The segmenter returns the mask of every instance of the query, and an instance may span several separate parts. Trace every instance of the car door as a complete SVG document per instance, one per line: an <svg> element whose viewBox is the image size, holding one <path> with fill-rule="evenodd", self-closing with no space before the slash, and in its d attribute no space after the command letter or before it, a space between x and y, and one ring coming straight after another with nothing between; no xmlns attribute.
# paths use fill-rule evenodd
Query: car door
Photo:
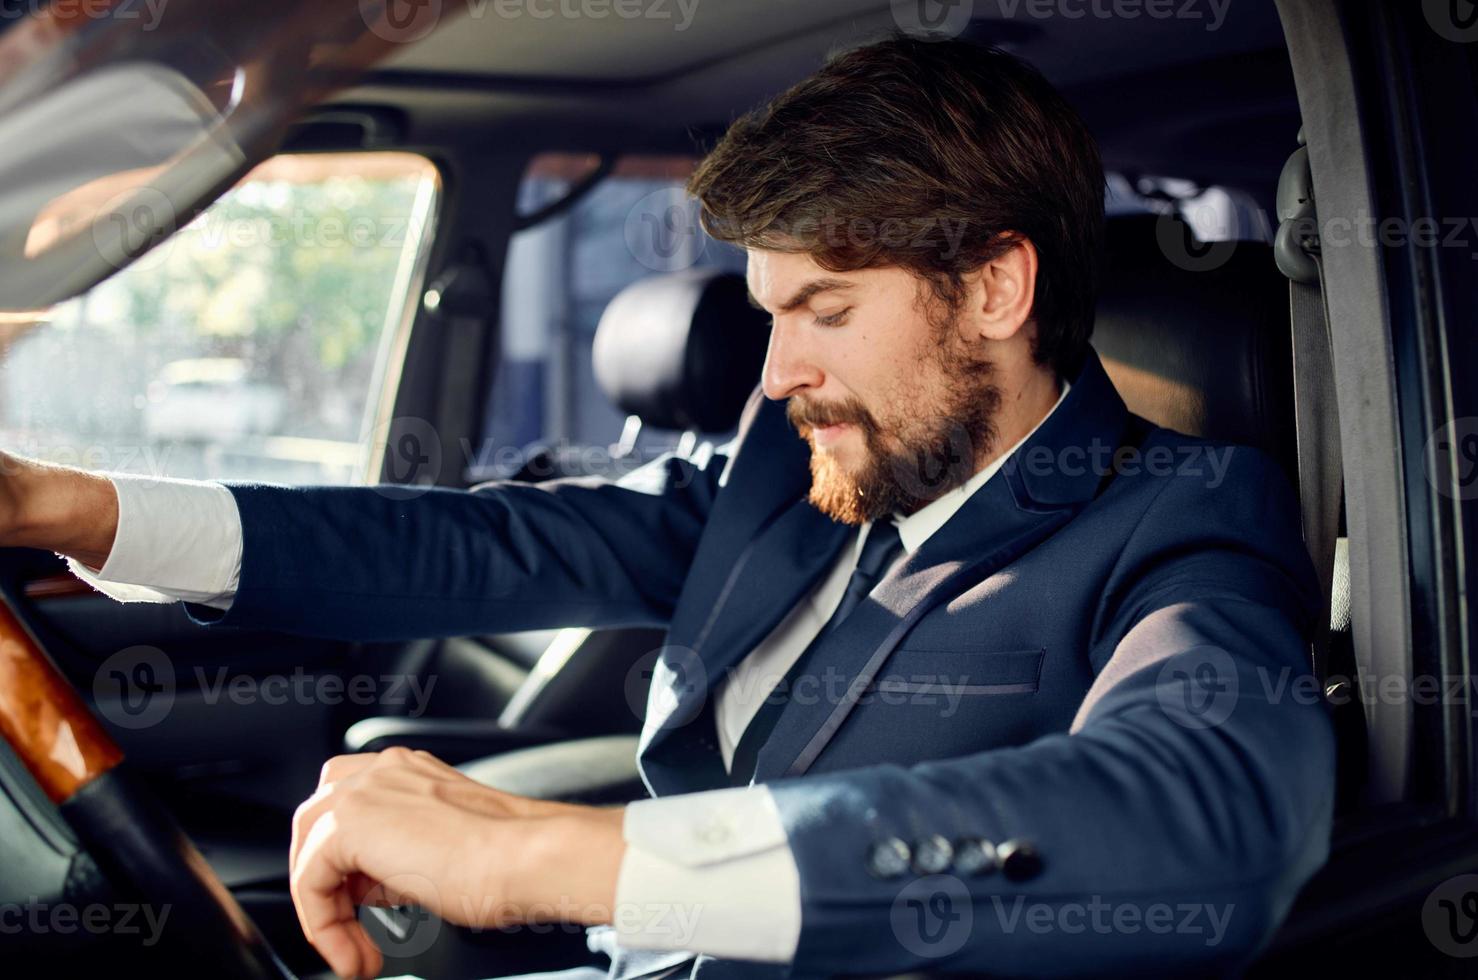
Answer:
<svg viewBox="0 0 1478 980"><path fill-rule="evenodd" d="M1348 536L1348 626L1355 653L1353 676L1330 675L1326 694L1335 708L1353 702L1362 712L1368 734L1365 747L1342 739L1341 752L1356 750L1360 790L1337 815L1329 862L1307 885L1255 976L1288 976L1314 971L1427 977L1471 975L1478 944L1478 820L1474 790L1473 628L1468 585L1475 545L1473 501L1478 497L1478 366L1471 337L1476 312L1473 274L1478 248L1471 217L1478 202L1471 175L1478 101L1478 21L1472 4L1347 5L1280 1L1308 144L1338 402Z"/></svg>

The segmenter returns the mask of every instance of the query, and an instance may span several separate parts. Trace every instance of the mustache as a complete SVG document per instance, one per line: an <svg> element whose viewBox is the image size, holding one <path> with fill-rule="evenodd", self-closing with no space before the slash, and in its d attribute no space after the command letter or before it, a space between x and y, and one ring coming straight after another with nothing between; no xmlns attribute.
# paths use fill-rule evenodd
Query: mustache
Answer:
<svg viewBox="0 0 1478 980"><path fill-rule="evenodd" d="M876 429L876 424L871 415L860 402L849 400L837 403L807 403L793 396L787 404L787 416L792 425L803 434L811 428L848 423L855 424L866 430Z"/></svg>

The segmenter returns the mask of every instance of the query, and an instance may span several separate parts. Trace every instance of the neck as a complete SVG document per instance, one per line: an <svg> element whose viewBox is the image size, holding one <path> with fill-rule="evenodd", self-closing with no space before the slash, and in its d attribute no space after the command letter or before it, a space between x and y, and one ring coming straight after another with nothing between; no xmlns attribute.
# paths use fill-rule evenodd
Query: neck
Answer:
<svg viewBox="0 0 1478 980"><path fill-rule="evenodd" d="M1062 385L1055 372L1049 368L1031 371L1025 381L1013 389L1003 388L1000 408L997 415L995 439L985 452L976 461L975 474L985 469L1034 430L1053 408L1061 395Z"/></svg>

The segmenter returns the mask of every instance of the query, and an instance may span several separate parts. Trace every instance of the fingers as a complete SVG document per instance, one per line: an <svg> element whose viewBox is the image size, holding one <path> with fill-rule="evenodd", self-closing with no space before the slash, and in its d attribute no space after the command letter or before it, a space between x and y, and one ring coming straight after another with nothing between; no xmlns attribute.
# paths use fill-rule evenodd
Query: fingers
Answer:
<svg viewBox="0 0 1478 980"><path fill-rule="evenodd" d="M357 917L360 904L385 904L403 899L419 902L426 896L415 894L395 895L366 868L383 866L379 835L390 824L415 825L413 815L428 806L456 806L451 800L478 793L475 809L504 810L492 797L505 797L481 786L428 753L393 748L384 752L334 757L324 765L318 789L294 814L289 858L291 894L303 934L340 976L375 976L384 960ZM351 835L358 840L353 846L346 842Z"/></svg>
<svg viewBox="0 0 1478 980"><path fill-rule="evenodd" d="M384 753L360 753L331 757L321 769L319 787L335 783L366 769L380 759Z"/></svg>
<svg viewBox="0 0 1478 980"><path fill-rule="evenodd" d="M331 808L331 797L334 791L334 785L330 784L322 788L297 808L293 817L289 856L289 870L291 876L298 864L302 848L318 818Z"/></svg>
<svg viewBox="0 0 1478 980"><path fill-rule="evenodd" d="M463 778L467 778L464 773L428 752L421 750L415 750L412 754L412 758L416 764L431 771L453 775Z"/></svg>
<svg viewBox="0 0 1478 980"><path fill-rule="evenodd" d="M358 920L355 904L344 882L351 869L342 866L338 821L331 811L315 822L303 845L299 860L290 877L290 889L296 911L305 936L337 975L345 977L373 976L377 974L379 954Z"/></svg>
<svg viewBox="0 0 1478 980"><path fill-rule="evenodd" d="M290 873L295 866L302 843L312 826L313 821L327 808L332 789L338 784L370 767L378 757L378 753L361 753L330 758L321 769L319 786L315 794L299 806L293 817L289 856Z"/></svg>
<svg viewBox="0 0 1478 980"><path fill-rule="evenodd" d="M357 872L350 875L346 881L345 888L355 906L367 906L390 907L392 903L384 886L370 876Z"/></svg>

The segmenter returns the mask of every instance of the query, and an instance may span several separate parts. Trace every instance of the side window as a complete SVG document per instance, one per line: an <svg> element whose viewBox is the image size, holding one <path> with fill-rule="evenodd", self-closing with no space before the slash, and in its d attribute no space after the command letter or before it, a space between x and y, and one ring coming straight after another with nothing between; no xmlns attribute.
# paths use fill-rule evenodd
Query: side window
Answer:
<svg viewBox="0 0 1478 980"><path fill-rule="evenodd" d="M1143 175L1132 178L1122 173L1110 171L1106 175L1105 211L1108 216L1139 213L1173 214L1184 220L1201 243L1246 240L1272 242L1275 224L1252 195L1239 189L1220 186L1203 186L1186 179Z"/></svg>
<svg viewBox="0 0 1478 980"><path fill-rule="evenodd" d="M559 472L607 472L610 466L609 449L621 439L625 417L602 393L593 374L592 347L595 329L607 304L623 288L646 277L698 266L714 266L744 273L745 252L705 236L696 223L696 204L682 190L697 161L687 156L626 156L617 161L612 172L568 210L513 237L504 278L501 339L495 383L486 407L483 436L471 475L477 479L503 478L529 468L539 473L534 451L545 446L560 458ZM562 198L598 165L597 157L553 152L532 159L519 189L518 212L529 215ZM680 433L643 429L632 462L643 461L675 445Z"/></svg>
<svg viewBox="0 0 1478 980"><path fill-rule="evenodd" d="M0 328L0 440L21 454L98 469L195 478L252 479L298 483L362 483L368 467L380 391L398 351L410 294L419 276L439 186L436 168L422 156L397 152L281 155L264 162L200 216L133 264L79 298Z"/></svg>

